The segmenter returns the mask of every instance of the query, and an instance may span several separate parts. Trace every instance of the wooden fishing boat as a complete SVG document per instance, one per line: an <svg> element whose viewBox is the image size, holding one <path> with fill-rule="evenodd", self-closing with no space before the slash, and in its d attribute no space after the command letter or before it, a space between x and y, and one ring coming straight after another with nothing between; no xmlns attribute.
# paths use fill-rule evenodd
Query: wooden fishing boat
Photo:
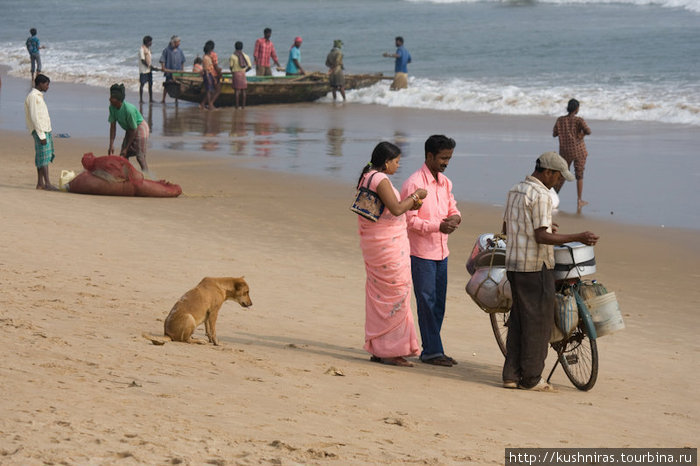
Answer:
<svg viewBox="0 0 700 466"><path fill-rule="evenodd" d="M290 103L309 102L319 99L331 91L329 83L328 75L321 73L312 73L301 76L273 76L267 77L247 76L247 105L278 104ZM166 86L167 93L171 97L191 102L200 103L205 95L202 77L199 73L191 72L173 72L174 83ZM383 79L393 79L385 76L381 74L369 74L345 75L345 90L368 87ZM235 106L235 95L231 84L232 80L231 73L223 73L222 87L221 92L215 103L216 106Z"/></svg>

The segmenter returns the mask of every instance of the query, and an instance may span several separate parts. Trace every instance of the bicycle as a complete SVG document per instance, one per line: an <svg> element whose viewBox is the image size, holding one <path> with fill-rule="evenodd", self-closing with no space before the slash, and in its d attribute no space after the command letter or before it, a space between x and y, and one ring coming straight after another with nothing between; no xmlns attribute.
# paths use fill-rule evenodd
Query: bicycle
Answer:
<svg viewBox="0 0 700 466"><path fill-rule="evenodd" d="M579 291L583 282L580 278L557 280L557 292L561 293L569 289L575 298L578 308L579 320L574 330L562 340L550 344L557 354L557 361L547 377L547 382L549 382L556 368L560 364L568 378L577 389L584 391L592 389L596 382L598 373L598 353L596 340L597 336L594 324L590 313ZM490 313L490 322L499 347L504 356L506 355L506 348L507 328L510 311L503 313Z"/></svg>
<svg viewBox="0 0 700 466"><path fill-rule="evenodd" d="M598 367L597 333L590 313L584 299L580 293L582 286L591 284L580 277L568 278L556 281L556 292L564 294L572 294L578 307L578 321L574 329L560 340L549 344L557 354L557 361L547 377L548 383L559 363L569 379L576 388L583 391L589 391L595 384L597 379ZM476 268L489 267L489 276L494 268L502 268L501 272L505 273L505 247L498 247L498 241L506 239L504 235L494 235L486 240L481 251L476 244L471 257L467 264L467 269L470 274L474 273ZM496 306L489 308L472 296L472 298L481 309L489 313L491 326L499 348L504 356L506 355L506 343L510 311L501 312L494 312ZM470 292L468 283L466 292Z"/></svg>

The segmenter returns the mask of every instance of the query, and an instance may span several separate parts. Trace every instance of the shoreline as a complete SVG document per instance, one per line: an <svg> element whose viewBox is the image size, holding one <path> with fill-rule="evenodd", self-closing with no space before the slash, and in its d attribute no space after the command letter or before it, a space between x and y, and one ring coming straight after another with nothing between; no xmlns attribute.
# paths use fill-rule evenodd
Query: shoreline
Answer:
<svg viewBox="0 0 700 466"><path fill-rule="evenodd" d="M423 142L427 134L446 134L458 141L455 154L446 174L453 182L457 200L501 206L510 187L531 172L535 157L546 150L557 150L556 140L551 137L552 118L544 117L509 117L453 111L437 111L393 108L353 103L339 104L320 102L303 104L250 107L240 112L227 108L202 113L195 105L184 103L176 107L169 97L166 105L143 105L141 109L152 130L150 150L167 150L180 153L195 152L234 159L246 167L296 175L302 174L353 185L373 146L380 140L391 140L403 148L402 166L397 173L397 185L421 164L423 156ZM700 229L700 208L693 202L696 184L700 181L700 161L693 150L700 144L700 133L682 125L593 121L588 121L594 132L587 142L589 152L583 198L590 202L583 210L582 217L591 220L609 220L628 225ZM106 91L79 84L56 83L46 94L55 134L65 133L91 141L90 150L99 156L106 152L108 135ZM0 96L0 129L24 132L23 101L29 84L15 78L4 83ZM567 183L561 192L560 214L576 216L575 183ZM124 134L118 129L117 139Z"/></svg>

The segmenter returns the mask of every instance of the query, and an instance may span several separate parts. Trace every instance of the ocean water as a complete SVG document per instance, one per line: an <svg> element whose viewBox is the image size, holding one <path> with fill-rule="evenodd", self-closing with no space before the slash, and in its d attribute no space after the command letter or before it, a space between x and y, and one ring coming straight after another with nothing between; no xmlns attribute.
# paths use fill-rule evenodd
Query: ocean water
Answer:
<svg viewBox="0 0 700 466"><path fill-rule="evenodd" d="M393 75L393 60L381 57L382 52L394 50L394 36L402 35L414 61L409 66L410 88L403 92L389 92L387 82L349 93L351 101L386 106L513 115L561 115L569 97L581 100L581 115L588 119L656 122L700 126L700 0L236 0L211 0L203 4L184 0L152 1L130 0L95 2L80 0L1 0L0 63L10 66L12 76L28 76L30 63L24 45L30 27L36 27L45 49L41 51L45 71L55 81L77 82L100 86L124 81L132 91L138 88L137 52L144 34L154 37L153 53L156 60L172 34L180 35L189 67L207 39L216 41L216 51L223 60L231 54L234 41L242 40L248 53L264 27L271 27L280 61L283 66L294 36L303 36L302 62L307 70L324 70L324 61L334 39L343 39L347 73L377 72Z"/></svg>

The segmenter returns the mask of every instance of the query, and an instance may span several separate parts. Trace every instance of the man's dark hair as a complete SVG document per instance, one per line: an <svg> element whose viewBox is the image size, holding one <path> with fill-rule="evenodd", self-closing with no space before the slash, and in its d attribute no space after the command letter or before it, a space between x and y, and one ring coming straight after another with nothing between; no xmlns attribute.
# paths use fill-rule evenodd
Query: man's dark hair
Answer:
<svg viewBox="0 0 700 466"><path fill-rule="evenodd" d="M36 28L31 28L30 30L30 34L33 36L37 34L37 32Z"/></svg>
<svg viewBox="0 0 700 466"><path fill-rule="evenodd" d="M143 39L143 44L146 45L152 42L152 37L149 35L145 35Z"/></svg>
<svg viewBox="0 0 700 466"><path fill-rule="evenodd" d="M567 111L568 113L572 113L578 109L579 107L579 101L575 99L570 99L567 105Z"/></svg>
<svg viewBox="0 0 700 466"><path fill-rule="evenodd" d="M539 159L537 159L536 162L535 171L539 173L545 172L546 168L542 167Z"/></svg>
<svg viewBox="0 0 700 466"><path fill-rule="evenodd" d="M236 43L235 41L235 50L242 50L243 48L243 43L241 41L237 41Z"/></svg>
<svg viewBox="0 0 700 466"><path fill-rule="evenodd" d="M448 137L444 135L431 135L425 142L425 152L426 158L428 153L437 154L441 151L446 149L450 150L455 148L456 143L453 139Z"/></svg>
<svg viewBox="0 0 700 466"><path fill-rule="evenodd" d="M36 86L37 85L44 83L50 83L50 80L46 75L42 74L38 74L35 78L34 82Z"/></svg>
<svg viewBox="0 0 700 466"><path fill-rule="evenodd" d="M402 45L404 42L404 40L402 36L397 36L395 39L395 41L397 41L401 43Z"/></svg>
<svg viewBox="0 0 700 466"><path fill-rule="evenodd" d="M264 34L269 34L267 33L271 34L272 31L269 27L264 29Z"/></svg>

